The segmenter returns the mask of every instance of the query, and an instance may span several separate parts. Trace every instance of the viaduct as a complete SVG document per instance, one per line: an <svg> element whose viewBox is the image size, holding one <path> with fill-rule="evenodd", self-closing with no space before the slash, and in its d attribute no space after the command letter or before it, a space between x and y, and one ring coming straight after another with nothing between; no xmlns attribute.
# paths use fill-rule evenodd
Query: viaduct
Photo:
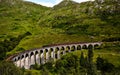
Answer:
<svg viewBox="0 0 120 75"><path fill-rule="evenodd" d="M38 65L43 64L44 64L50 60L51 59L55 60L54 61L58 59L60 59L61 56L65 55L65 54L73 51L80 50L86 48L86 49L90 47L88 46L92 46L93 50L95 47L96 46L101 46L102 44L102 42L90 42L88 43L72 43L60 44L56 44L52 45L44 46L41 48L30 50L25 51L13 56L8 58L8 60L9 60L13 61L16 66L19 67L23 68L24 67L26 69L30 69L31 65L38 64Z"/></svg>

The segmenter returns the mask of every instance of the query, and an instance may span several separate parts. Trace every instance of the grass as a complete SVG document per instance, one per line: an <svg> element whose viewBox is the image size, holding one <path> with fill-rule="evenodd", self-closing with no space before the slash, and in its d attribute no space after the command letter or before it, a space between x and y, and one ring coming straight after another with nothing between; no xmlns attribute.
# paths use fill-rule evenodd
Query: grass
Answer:
<svg viewBox="0 0 120 75"><path fill-rule="evenodd" d="M120 54L114 51L110 51L105 49L100 49L98 50L97 48L95 51L94 49L94 54L93 61L96 62L96 58L99 56L103 58L104 59L109 60L107 61L113 64L113 65L117 67L120 66L120 60L119 62L120 56ZM73 54L78 55L80 58L81 52L83 52L85 56L87 56L87 52L89 51L86 50L81 50L81 51L77 51L73 52Z"/></svg>

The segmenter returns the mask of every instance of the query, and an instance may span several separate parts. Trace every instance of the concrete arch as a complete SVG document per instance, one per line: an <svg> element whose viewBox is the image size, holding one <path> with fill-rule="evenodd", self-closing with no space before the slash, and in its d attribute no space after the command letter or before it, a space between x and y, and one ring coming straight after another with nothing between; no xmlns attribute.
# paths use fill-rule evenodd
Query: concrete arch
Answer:
<svg viewBox="0 0 120 75"><path fill-rule="evenodd" d="M91 44L89 44L88 47L88 49L93 49L95 47Z"/></svg>
<svg viewBox="0 0 120 75"><path fill-rule="evenodd" d="M100 47L99 44L94 44L94 49L96 49Z"/></svg>
<svg viewBox="0 0 120 75"><path fill-rule="evenodd" d="M16 62L17 60L15 57L14 61Z"/></svg>
<svg viewBox="0 0 120 75"><path fill-rule="evenodd" d="M65 48L66 52L70 52L71 51L71 47L70 46L66 46L66 50Z"/></svg>
<svg viewBox="0 0 120 75"><path fill-rule="evenodd" d="M67 52L71 52L71 50L76 51L74 50L89 49L89 47L94 48L95 48L97 45L98 49L101 44L102 46L102 42L90 42L92 43L88 42L90 43L78 43L64 44L51 45L49 46L48 44L48 47L43 47L39 49L30 50L30 51L23 52L19 54L14 57L10 58L10 60L12 60L15 64L16 66L21 67L25 67L25 69L29 69L31 65L34 65L36 63L40 65L40 64L44 64L49 61L46 61L50 59L57 60L55 59L60 59L61 56L66 54L66 50Z"/></svg>
<svg viewBox="0 0 120 75"><path fill-rule="evenodd" d="M24 68L25 62L25 60L24 55L21 55L21 68Z"/></svg>
<svg viewBox="0 0 120 75"><path fill-rule="evenodd" d="M29 69L30 68L29 65L29 61L30 63L29 58L29 54L27 52L25 55L25 63L24 67L25 69Z"/></svg>
<svg viewBox="0 0 120 75"><path fill-rule="evenodd" d="M27 52L25 55L25 58L29 56L29 54Z"/></svg>
<svg viewBox="0 0 120 75"><path fill-rule="evenodd" d="M71 51L75 51L76 49L75 45L71 46Z"/></svg>
<svg viewBox="0 0 120 75"><path fill-rule="evenodd" d="M82 44L82 49L87 49L88 48L86 44L84 44L83 46Z"/></svg>
<svg viewBox="0 0 120 75"><path fill-rule="evenodd" d="M30 67L35 64L35 56L34 52L31 52L30 55Z"/></svg>
<svg viewBox="0 0 120 75"><path fill-rule="evenodd" d="M51 59L49 60L54 59L54 49L53 48L49 48L49 52L50 54L49 59Z"/></svg>
<svg viewBox="0 0 120 75"><path fill-rule="evenodd" d="M40 55L38 51L35 51L35 63L39 65L40 65Z"/></svg>
<svg viewBox="0 0 120 75"><path fill-rule="evenodd" d="M55 58L55 59L59 59L60 52L60 48L58 47L56 47L55 50L54 54Z"/></svg>
<svg viewBox="0 0 120 75"><path fill-rule="evenodd" d="M39 53L38 51L35 51L35 55Z"/></svg>
<svg viewBox="0 0 120 75"><path fill-rule="evenodd" d="M40 51L40 64L45 64L45 54L44 56L45 51L41 50Z"/></svg>
<svg viewBox="0 0 120 75"><path fill-rule="evenodd" d="M40 54L43 53L43 50L40 50Z"/></svg>
<svg viewBox="0 0 120 75"><path fill-rule="evenodd" d="M22 60L24 57L24 55L22 55L21 58Z"/></svg>
<svg viewBox="0 0 120 75"><path fill-rule="evenodd" d="M77 45L77 50L81 50L82 49L81 45Z"/></svg>
<svg viewBox="0 0 120 75"><path fill-rule="evenodd" d="M62 46L60 50L60 54L61 56L65 54L65 47Z"/></svg>
<svg viewBox="0 0 120 75"><path fill-rule="evenodd" d="M30 54L30 58L33 54L34 56L34 52L31 52Z"/></svg>
<svg viewBox="0 0 120 75"><path fill-rule="evenodd" d="M45 62L48 62L49 60L49 50L47 49L45 49L45 54L44 52L45 58Z"/></svg>
<svg viewBox="0 0 120 75"><path fill-rule="evenodd" d="M21 59L19 55L17 58L19 60L16 61L16 65L19 67L21 67Z"/></svg>

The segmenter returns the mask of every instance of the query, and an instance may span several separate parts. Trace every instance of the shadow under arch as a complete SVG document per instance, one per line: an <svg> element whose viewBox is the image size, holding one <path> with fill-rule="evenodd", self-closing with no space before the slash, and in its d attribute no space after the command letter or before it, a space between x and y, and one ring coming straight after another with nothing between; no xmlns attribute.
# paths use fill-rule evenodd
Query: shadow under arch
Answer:
<svg viewBox="0 0 120 75"><path fill-rule="evenodd" d="M67 52L69 52L70 48L70 46L67 46L65 50Z"/></svg>
<svg viewBox="0 0 120 75"><path fill-rule="evenodd" d="M97 49L101 47L97 44L95 44L94 47L94 49Z"/></svg>
<svg viewBox="0 0 120 75"><path fill-rule="evenodd" d="M21 59L19 55L17 62L18 61Z"/></svg>
<svg viewBox="0 0 120 75"><path fill-rule="evenodd" d="M87 45L83 45L81 49L87 49Z"/></svg>
<svg viewBox="0 0 120 75"><path fill-rule="evenodd" d="M60 50L60 54L63 55L65 53L63 53L65 50L66 49L62 46Z"/></svg>
<svg viewBox="0 0 120 75"><path fill-rule="evenodd" d="M88 49L93 49L94 47L91 43L89 46L88 44Z"/></svg>
<svg viewBox="0 0 120 75"><path fill-rule="evenodd" d="M77 45L77 50L81 50L81 45Z"/></svg>
<svg viewBox="0 0 120 75"><path fill-rule="evenodd" d="M30 53L30 57L35 54L32 52Z"/></svg>
<svg viewBox="0 0 120 75"><path fill-rule="evenodd" d="M29 56L27 53L25 56L25 58Z"/></svg>
<svg viewBox="0 0 120 75"><path fill-rule="evenodd" d="M38 53L38 51L35 51L35 55L39 54Z"/></svg>
<svg viewBox="0 0 120 75"><path fill-rule="evenodd" d="M24 57L24 55L22 55L21 58L22 60Z"/></svg>
<svg viewBox="0 0 120 75"><path fill-rule="evenodd" d="M76 49L77 48L73 45L71 48L71 51L75 51Z"/></svg>
<svg viewBox="0 0 120 75"><path fill-rule="evenodd" d="M57 53L60 49L58 48L60 47L56 47L55 50L55 59L57 59L58 58Z"/></svg>
<svg viewBox="0 0 120 75"><path fill-rule="evenodd" d="M15 57L14 61L16 62L17 60Z"/></svg>

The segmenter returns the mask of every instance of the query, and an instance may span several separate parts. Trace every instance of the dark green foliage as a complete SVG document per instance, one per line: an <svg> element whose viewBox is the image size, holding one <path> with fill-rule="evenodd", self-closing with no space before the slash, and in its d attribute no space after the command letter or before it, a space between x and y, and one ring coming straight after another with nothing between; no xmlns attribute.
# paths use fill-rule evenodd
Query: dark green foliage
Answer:
<svg viewBox="0 0 120 75"><path fill-rule="evenodd" d="M23 74L22 70L16 67L13 63L9 62L2 61L1 63L0 61L0 75L23 75Z"/></svg>
<svg viewBox="0 0 120 75"><path fill-rule="evenodd" d="M114 66L114 65L110 63L106 60L102 58L99 56L98 58L97 56L96 66L97 64L97 69L100 70L103 75L107 72L114 72L115 67Z"/></svg>
<svg viewBox="0 0 120 75"><path fill-rule="evenodd" d="M85 59L83 52L81 52L80 61L80 65L81 67L86 68L86 64L85 64L87 61Z"/></svg>
<svg viewBox="0 0 120 75"><path fill-rule="evenodd" d="M6 58L6 52L9 52L13 50L19 43L23 38L29 35L30 35L32 34L28 32L24 33L26 34L20 35L17 37L12 37L8 40L9 39L5 39L5 40L0 42L0 60L4 60L2 59ZM21 48L19 49L23 50L25 49Z"/></svg>
<svg viewBox="0 0 120 75"><path fill-rule="evenodd" d="M120 37L112 37L110 38L106 38L101 41L105 42L109 42L120 41Z"/></svg>
<svg viewBox="0 0 120 75"><path fill-rule="evenodd" d="M59 60L55 63L55 70L58 74L62 75L63 74L70 74L70 73L74 75L75 72L76 74L79 73L79 66L80 68L79 63L79 58L75 55L71 54L63 57L62 56L62 60L63 61Z"/></svg>
<svg viewBox="0 0 120 75"><path fill-rule="evenodd" d="M94 70L96 70L93 62L93 54L94 56L93 52L93 48L91 44L88 49L88 59L87 70L87 74L92 75L96 75L96 71Z"/></svg>

